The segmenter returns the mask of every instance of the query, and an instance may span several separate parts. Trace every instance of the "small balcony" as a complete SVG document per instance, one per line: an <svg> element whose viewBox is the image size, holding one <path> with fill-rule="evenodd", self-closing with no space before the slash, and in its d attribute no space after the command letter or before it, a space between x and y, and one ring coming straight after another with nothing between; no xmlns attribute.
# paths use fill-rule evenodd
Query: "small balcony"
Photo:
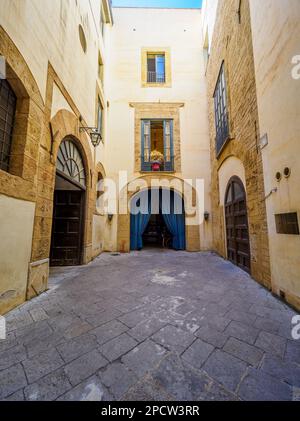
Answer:
<svg viewBox="0 0 300 421"><path fill-rule="evenodd" d="M171 157L169 161L166 161L162 163L156 161L152 161L146 162L142 159L141 170L143 172L173 172L174 170L174 157Z"/></svg>
<svg viewBox="0 0 300 421"><path fill-rule="evenodd" d="M165 83L165 75L164 73L160 73L153 71L148 71L147 74L147 82L150 83L161 83L161 84Z"/></svg>

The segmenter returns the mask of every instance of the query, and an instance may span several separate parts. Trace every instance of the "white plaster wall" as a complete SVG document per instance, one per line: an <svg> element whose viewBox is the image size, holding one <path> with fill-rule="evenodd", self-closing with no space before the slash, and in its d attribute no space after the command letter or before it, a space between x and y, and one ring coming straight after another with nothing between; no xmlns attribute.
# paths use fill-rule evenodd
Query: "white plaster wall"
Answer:
<svg viewBox="0 0 300 421"><path fill-rule="evenodd" d="M30 261L35 204L34 203L15 199L0 195L0 291L0 306L3 299L3 303L9 301L14 302L22 302L25 298L27 282L28 266Z"/></svg>
<svg viewBox="0 0 300 421"><path fill-rule="evenodd" d="M114 20L115 24L111 30L107 46L108 56L109 79L107 83L107 95L109 99L107 145L105 152L106 173L116 179L120 170L127 170L129 180L137 175L133 173L134 167L134 109L129 106L129 102L182 102L186 105L180 110L182 172L182 178L203 178L205 182L205 206L210 212L210 199L209 195L210 181L210 159L207 108L206 85L204 74L204 68L202 47L201 10L182 9L117 8L113 8ZM171 58L172 88L143 88L141 78L141 48L158 46L171 48ZM205 235L202 231L201 242L203 248L209 248L211 239L210 230L206 228ZM117 225L117 218L114 218L113 224Z"/></svg>
<svg viewBox="0 0 300 421"><path fill-rule="evenodd" d="M105 42L99 28L101 0L0 0L0 23L21 52L39 87L42 97L45 101L48 64L50 62L79 111L89 126L94 126L96 121L96 83L98 76L98 52L100 51L104 64L104 76L106 75L105 48ZM56 84L54 84L51 117L63 108L71 112L72 108ZM87 50L85 54L79 41L79 23L84 28L87 44ZM104 148L101 144L98 149L95 164L99 161L103 163L104 155ZM105 28L105 40L109 35L109 23ZM105 88L102 94L104 109L106 106ZM87 136L87 142L91 145L92 155L95 152ZM97 223L93 230L100 229ZM92 245L97 249L99 243Z"/></svg>
<svg viewBox="0 0 300 421"><path fill-rule="evenodd" d="M224 161L218 172L219 189L220 205L224 207L226 191L228 186L229 180L234 176L239 177L243 183L245 189L246 191L246 184L245 171L244 166L241 160L236 157L232 156Z"/></svg>
<svg viewBox="0 0 300 421"><path fill-rule="evenodd" d="M258 103L259 121L261 135L268 134L269 144L263 150L263 159L266 195L276 186L279 192L272 194L266 201L270 244L270 253L273 289L277 292L281 290L291 293L300 299L300 236L276 234L274 213L297 212L300 224L300 197L299 193L300 179L300 167L299 163L300 149L299 135L300 131L300 79L296 80L292 79L292 57L300 54L300 0L251 0L250 3ZM291 167L292 173L290 178L277 183L274 177L277 171L283 172L284 167Z"/></svg>
<svg viewBox="0 0 300 421"><path fill-rule="evenodd" d="M66 110L73 113L73 111L71 107L63 95L58 86L54 83L53 88L52 106L51 111L51 119L61 110Z"/></svg>
<svg viewBox="0 0 300 421"><path fill-rule="evenodd" d="M99 30L100 0L50 0L32 0L28 1L20 0L1 0L0 23L15 43L26 61L36 80L43 98L45 99L48 61L50 61L83 116L89 124L94 124L95 116L95 86L98 68L98 49L104 47ZM78 29L79 23L83 26L87 41L87 50L86 55L83 51L79 40Z"/></svg>
<svg viewBox="0 0 300 421"><path fill-rule="evenodd" d="M208 51L210 52L212 41L217 12L217 8L218 6L219 0L204 0L202 6L202 26L203 36L204 40L207 34L208 38Z"/></svg>

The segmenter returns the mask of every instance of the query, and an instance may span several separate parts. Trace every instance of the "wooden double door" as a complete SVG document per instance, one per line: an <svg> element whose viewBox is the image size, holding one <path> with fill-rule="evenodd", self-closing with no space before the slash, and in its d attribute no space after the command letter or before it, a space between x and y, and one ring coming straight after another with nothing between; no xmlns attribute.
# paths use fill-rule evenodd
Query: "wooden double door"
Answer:
<svg viewBox="0 0 300 421"><path fill-rule="evenodd" d="M237 177L233 177L229 182L227 189L225 200L225 214L226 224L227 246L227 251L228 259L233 263L249 273L251 272L251 265L250 246L248 222L246 194L242 181Z"/></svg>
<svg viewBox="0 0 300 421"><path fill-rule="evenodd" d="M56 190L54 194L53 227L52 225L52 238L50 260L51 266L69 266L80 265L82 262L83 230L83 216L84 191L79 189L77 190Z"/></svg>

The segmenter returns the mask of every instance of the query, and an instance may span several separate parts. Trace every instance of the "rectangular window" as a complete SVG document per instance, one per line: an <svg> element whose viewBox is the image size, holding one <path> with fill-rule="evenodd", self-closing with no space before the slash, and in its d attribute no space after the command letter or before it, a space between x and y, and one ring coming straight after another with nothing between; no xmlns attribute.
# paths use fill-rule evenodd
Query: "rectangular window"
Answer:
<svg viewBox="0 0 300 421"><path fill-rule="evenodd" d="M101 6L100 15L100 30L103 38L104 34L105 21L103 9Z"/></svg>
<svg viewBox="0 0 300 421"><path fill-rule="evenodd" d="M156 119L154 120L142 120L141 159L141 171L174 171L173 125L173 120L162 120Z"/></svg>
<svg viewBox="0 0 300 421"><path fill-rule="evenodd" d="M229 137L229 133L228 112L227 104L226 83L225 78L224 63L223 63L220 71L217 83L214 94L215 123L216 129L216 149L218 154Z"/></svg>
<svg viewBox="0 0 300 421"><path fill-rule="evenodd" d="M101 56L99 52L98 57L98 77L102 85L103 85L104 69L103 61Z"/></svg>
<svg viewBox="0 0 300 421"><path fill-rule="evenodd" d="M150 83L165 83L165 54L147 54L147 82Z"/></svg>
<svg viewBox="0 0 300 421"><path fill-rule="evenodd" d="M280 234L299 235L299 230L298 217L296 211L295 213L291 213L279 214L275 215L276 226L276 230L278 234Z"/></svg>
<svg viewBox="0 0 300 421"><path fill-rule="evenodd" d="M103 107L100 99L98 96L98 102L97 119L97 126L98 132L100 132L103 136Z"/></svg>

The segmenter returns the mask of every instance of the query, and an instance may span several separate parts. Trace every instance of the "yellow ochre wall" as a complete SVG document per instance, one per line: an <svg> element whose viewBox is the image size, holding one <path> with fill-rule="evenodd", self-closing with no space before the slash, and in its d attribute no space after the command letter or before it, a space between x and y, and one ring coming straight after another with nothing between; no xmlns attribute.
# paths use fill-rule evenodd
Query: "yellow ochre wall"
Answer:
<svg viewBox="0 0 300 421"><path fill-rule="evenodd" d="M279 213L297 212L300 225L300 167L299 163L300 151L300 70L298 69L298 80L292 77L295 65L292 61L294 56L300 56L300 0L250 0L250 6L256 83L260 132L261 136L268 134L268 145L262 149L263 169L266 195L270 196L266 200L272 283L272 289L277 294L284 293L287 300L296 307L300 308L300 236L292 235L276 234L275 215ZM288 166L291 170L291 175L288 179L283 176L283 169ZM276 172L281 172L282 180L278 183L275 178ZM268 195L275 188L279 189L274 194Z"/></svg>

